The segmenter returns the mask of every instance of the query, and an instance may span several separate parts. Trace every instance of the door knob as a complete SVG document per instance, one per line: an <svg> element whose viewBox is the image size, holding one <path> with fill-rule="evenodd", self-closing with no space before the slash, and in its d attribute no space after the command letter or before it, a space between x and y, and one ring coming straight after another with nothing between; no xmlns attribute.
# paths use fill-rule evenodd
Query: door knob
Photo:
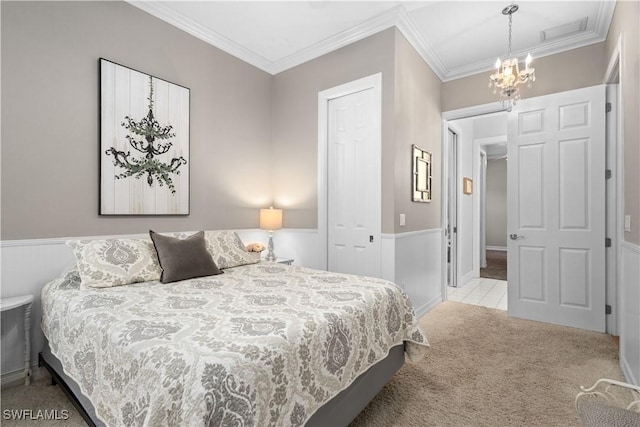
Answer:
<svg viewBox="0 0 640 427"><path fill-rule="evenodd" d="M514 233L513 234L509 234L511 235L509 236L511 240L515 240L524 239L524 236L520 236Z"/></svg>

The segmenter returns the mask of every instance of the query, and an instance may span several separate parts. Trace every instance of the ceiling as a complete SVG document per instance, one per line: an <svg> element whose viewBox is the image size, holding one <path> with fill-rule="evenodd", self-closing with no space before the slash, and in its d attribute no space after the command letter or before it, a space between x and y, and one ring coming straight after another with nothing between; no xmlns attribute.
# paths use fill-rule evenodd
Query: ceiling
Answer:
<svg viewBox="0 0 640 427"><path fill-rule="evenodd" d="M271 74L275 74L395 25L443 81L451 80L492 69L497 57L505 58L508 50L508 18L500 12L511 3L507 0L503 1L332 1L320 0L298 1L141 1L129 0L131 4ZM522 59L529 52L535 58L603 41L606 39L615 6L615 0L580 1L543 1L519 0L519 9L513 16L513 53Z"/></svg>

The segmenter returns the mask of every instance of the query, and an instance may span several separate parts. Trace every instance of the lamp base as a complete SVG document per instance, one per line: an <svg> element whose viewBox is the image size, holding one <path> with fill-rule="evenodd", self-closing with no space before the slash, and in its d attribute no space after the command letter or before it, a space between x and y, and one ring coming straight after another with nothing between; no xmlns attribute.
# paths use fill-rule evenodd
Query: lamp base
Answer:
<svg viewBox="0 0 640 427"><path fill-rule="evenodd" d="M273 236L273 232L271 230L269 233L268 252L266 257L266 261L273 262L276 260L276 256L274 252Z"/></svg>

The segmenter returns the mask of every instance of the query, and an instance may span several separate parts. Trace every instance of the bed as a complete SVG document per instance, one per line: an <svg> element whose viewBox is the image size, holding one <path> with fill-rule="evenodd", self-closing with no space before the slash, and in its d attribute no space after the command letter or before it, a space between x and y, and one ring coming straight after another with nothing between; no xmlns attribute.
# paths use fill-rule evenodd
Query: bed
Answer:
<svg viewBox="0 0 640 427"><path fill-rule="evenodd" d="M324 272L293 266L262 262L225 269L224 274L164 284L156 280L102 289L83 287L77 270L70 271L45 286L42 293L42 327L48 344L41 358L58 381L63 381L79 402L89 422L96 425L265 425L347 425L403 363L405 356L410 360L420 360L428 346L406 295L394 284L380 279Z"/></svg>

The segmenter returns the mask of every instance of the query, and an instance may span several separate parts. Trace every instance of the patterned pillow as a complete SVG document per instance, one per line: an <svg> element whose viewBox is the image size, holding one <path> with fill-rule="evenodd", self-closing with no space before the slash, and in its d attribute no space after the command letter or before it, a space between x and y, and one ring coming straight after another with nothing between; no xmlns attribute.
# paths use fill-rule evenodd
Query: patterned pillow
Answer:
<svg viewBox="0 0 640 427"><path fill-rule="evenodd" d="M249 264L253 264L260 261L260 257L248 252L245 246L237 233L233 231L222 230L220 231L205 231L205 237L207 244L207 248L218 268L223 269Z"/></svg>
<svg viewBox="0 0 640 427"><path fill-rule="evenodd" d="M70 240L66 242L73 250L76 257L79 271L83 286L99 288L119 286L139 282L159 280L162 272L153 243L148 239L107 239L103 240Z"/></svg>

